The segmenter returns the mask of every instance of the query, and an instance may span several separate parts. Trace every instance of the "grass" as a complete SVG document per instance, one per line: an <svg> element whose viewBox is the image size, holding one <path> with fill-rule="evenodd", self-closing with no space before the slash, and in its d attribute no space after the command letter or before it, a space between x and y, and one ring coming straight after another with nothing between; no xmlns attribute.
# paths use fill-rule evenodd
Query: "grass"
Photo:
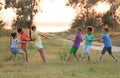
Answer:
<svg viewBox="0 0 120 78"><path fill-rule="evenodd" d="M55 39L44 40L43 43L46 53L47 58L49 62L49 64L47 65L43 63L41 59L39 54L33 44L34 43L29 43L28 50L29 48L29 58L30 64L26 65L22 65L22 56L18 55L16 61L16 65L11 65L10 62L11 54L8 47L9 43L9 38L7 37L0 37L0 74L0 78L89 78L120 78L120 63L115 63L111 57L106 53L106 54L100 63L97 63L96 60L98 57L100 53L99 51L91 50L91 61L89 62L85 60L87 60L86 56L85 59L81 64L77 63L74 58L71 58L69 62L66 64L63 63L63 58L64 60L65 56L69 50L69 49L71 46L73 44L68 42L62 41ZM82 50L82 45L78 51L78 54L79 56ZM118 58L119 60L120 58L120 53L114 53Z"/></svg>

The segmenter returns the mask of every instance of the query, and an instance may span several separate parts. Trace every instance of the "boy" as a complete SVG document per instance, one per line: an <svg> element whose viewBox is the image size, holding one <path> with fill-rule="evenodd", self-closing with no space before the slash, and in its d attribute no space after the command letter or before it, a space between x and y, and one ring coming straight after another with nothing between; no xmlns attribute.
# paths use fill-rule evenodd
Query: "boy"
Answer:
<svg viewBox="0 0 120 78"><path fill-rule="evenodd" d="M18 28L18 30L17 30L20 35L20 40L23 41L30 41L30 40L29 36L25 33L24 32L22 28ZM28 55L27 44L25 43L21 43L21 48L26 54L26 59L28 63Z"/></svg>
<svg viewBox="0 0 120 78"><path fill-rule="evenodd" d="M112 54L112 46L109 35L108 34L108 28L102 28L102 33L103 33L101 38L91 40L94 41L102 41L104 43L104 47L102 51L100 56L97 61L100 62L102 58L106 51L108 51L109 55L113 57L112 58L116 61L114 62L118 62L117 58Z"/></svg>
<svg viewBox="0 0 120 78"><path fill-rule="evenodd" d="M33 32L32 39L34 41L35 45L39 52L43 61L46 63L48 63L45 56L45 51L44 51L41 39L40 35L41 36L45 38L45 39L49 39L47 37L36 31L36 26L32 26L31 28Z"/></svg>
<svg viewBox="0 0 120 78"><path fill-rule="evenodd" d="M74 56L77 60L78 61L80 62L80 60L78 56L77 57L76 53L79 47L81 42L82 42L81 29L79 26L77 29L76 27L75 33L76 31L76 35L75 39L68 39L74 41L74 43L71 49L70 50L70 51L66 57L65 60L67 63L72 54L74 55Z"/></svg>
<svg viewBox="0 0 120 78"><path fill-rule="evenodd" d="M12 61L11 62L12 64L16 64L14 63L16 56L16 54L22 54L24 58L24 60L23 64L28 64L27 61L26 57L26 53L24 51L18 50L18 48L17 44L22 43L26 43L22 41L19 41L17 38L17 34L15 33L11 33L10 46L11 52L14 56Z"/></svg>
<svg viewBox="0 0 120 78"><path fill-rule="evenodd" d="M88 61L90 61L90 55L89 51L92 44L91 41L94 37L95 36L91 33L95 30L94 29L92 26L88 26L86 30L87 32L87 34L85 36L85 40L83 52L82 51L81 57L82 59L80 60L83 60L85 54L87 54L88 58Z"/></svg>

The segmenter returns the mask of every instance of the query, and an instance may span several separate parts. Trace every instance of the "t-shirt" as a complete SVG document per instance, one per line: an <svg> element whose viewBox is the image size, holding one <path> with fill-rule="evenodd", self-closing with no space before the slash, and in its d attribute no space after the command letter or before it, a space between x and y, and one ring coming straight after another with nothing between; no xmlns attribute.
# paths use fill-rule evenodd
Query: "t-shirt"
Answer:
<svg viewBox="0 0 120 78"><path fill-rule="evenodd" d="M20 41L17 39L13 39L12 38L10 47L13 48L17 48L18 46L17 45Z"/></svg>
<svg viewBox="0 0 120 78"><path fill-rule="evenodd" d="M106 33L107 34L102 34L102 37L104 44L105 47L112 47L112 46L109 35Z"/></svg>
<svg viewBox="0 0 120 78"><path fill-rule="evenodd" d="M28 35L24 33L22 34L20 34L20 39L21 41L25 41L26 38L28 38ZM27 46L27 43L21 43L21 46Z"/></svg>
<svg viewBox="0 0 120 78"><path fill-rule="evenodd" d="M85 42L85 46L91 46L92 44L91 40L95 37L94 36L93 34L86 34L85 37L86 38Z"/></svg>
<svg viewBox="0 0 120 78"><path fill-rule="evenodd" d="M82 42L82 38L81 34L77 34L75 38L75 40L73 46L74 48L78 49L80 45L80 42Z"/></svg>
<svg viewBox="0 0 120 78"><path fill-rule="evenodd" d="M37 44L41 44L42 43L41 38L39 34L39 32L35 31L37 32L34 32L32 36L34 40L35 39L35 41L34 41L36 45Z"/></svg>

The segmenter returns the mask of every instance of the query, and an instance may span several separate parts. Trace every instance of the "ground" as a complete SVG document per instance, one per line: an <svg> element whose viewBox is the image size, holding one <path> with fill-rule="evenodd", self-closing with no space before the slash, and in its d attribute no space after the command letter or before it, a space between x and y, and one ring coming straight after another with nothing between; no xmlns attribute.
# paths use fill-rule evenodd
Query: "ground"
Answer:
<svg viewBox="0 0 120 78"><path fill-rule="evenodd" d="M104 57L100 63L97 63L96 61L100 53L100 51L96 50L91 50L91 60L92 61L88 62L86 56L82 63L78 63L74 58L71 58L69 62L66 64L65 65L63 61L70 48L72 44L72 42L69 42L55 38L51 38L48 40L43 40L43 44L45 49L47 58L49 62L49 64L44 64L41 59L39 54L33 44L34 43L29 43L28 50L29 48L29 62L31 62L27 65L23 65L22 62L22 56L20 55L17 56L16 63L15 65L11 65L10 62L11 54L8 47L9 43L9 37L0 37L0 74L0 78L89 78L120 78L120 62L114 62L114 60L106 53ZM120 59L120 53L118 52L114 52L114 56L115 54L117 58ZM82 46L81 46L77 54L80 56L82 50Z"/></svg>

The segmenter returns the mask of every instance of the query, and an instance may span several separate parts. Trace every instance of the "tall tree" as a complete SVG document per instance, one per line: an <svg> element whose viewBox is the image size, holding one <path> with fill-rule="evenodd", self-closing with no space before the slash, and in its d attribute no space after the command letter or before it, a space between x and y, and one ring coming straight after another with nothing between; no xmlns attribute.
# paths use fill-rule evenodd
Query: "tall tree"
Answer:
<svg viewBox="0 0 120 78"><path fill-rule="evenodd" d="M33 22L34 15L37 13L39 8L36 7L40 7L38 5L40 1L41 0L6 0L6 4L5 8L14 7L12 8L16 9L17 20L16 18L14 21L13 26L18 27L16 28L22 27L29 28L30 38L31 36L31 26Z"/></svg>

